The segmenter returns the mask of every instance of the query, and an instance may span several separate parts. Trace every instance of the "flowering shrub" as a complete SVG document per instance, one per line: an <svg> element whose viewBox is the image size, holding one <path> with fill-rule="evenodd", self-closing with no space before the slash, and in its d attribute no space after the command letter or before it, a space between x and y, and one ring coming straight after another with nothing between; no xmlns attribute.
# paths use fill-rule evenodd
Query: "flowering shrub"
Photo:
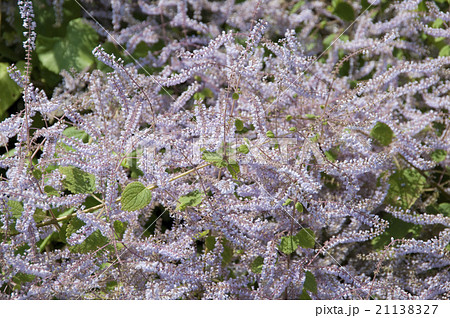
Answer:
<svg viewBox="0 0 450 318"><path fill-rule="evenodd" d="M79 1L79 16L66 1L18 1L18 13L15 2L2 7L9 31L23 21L25 59L7 70L20 89L8 82L8 89L17 96L5 107L15 111L0 123L0 173L0 294L2 299L445 299L450 296L450 213L449 162L450 18L448 1L273 1L197 1L193 0L147 1ZM44 28L53 22L54 34ZM16 43L12 38L6 45L13 48ZM22 98L14 104L21 90Z"/></svg>

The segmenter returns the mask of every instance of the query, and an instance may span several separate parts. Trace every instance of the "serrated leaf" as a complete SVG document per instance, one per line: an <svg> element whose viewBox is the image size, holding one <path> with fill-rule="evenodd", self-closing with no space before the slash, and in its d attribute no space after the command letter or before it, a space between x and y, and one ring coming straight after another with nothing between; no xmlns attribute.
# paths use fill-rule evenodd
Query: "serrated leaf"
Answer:
<svg viewBox="0 0 450 318"><path fill-rule="evenodd" d="M24 210L23 205L21 202L13 200L9 200L7 203L8 207L9 206L12 213L12 217L16 219L20 218Z"/></svg>
<svg viewBox="0 0 450 318"><path fill-rule="evenodd" d="M381 122L377 122L373 128L370 133L370 136L375 139L382 144L382 145L387 146L391 143L394 135L392 129L386 124Z"/></svg>
<svg viewBox="0 0 450 318"><path fill-rule="evenodd" d="M264 262L264 258L261 256L257 256L251 264L251 271L256 274L260 274L262 271L262 267Z"/></svg>
<svg viewBox="0 0 450 318"><path fill-rule="evenodd" d="M75 194L80 193L92 193L96 190L95 183L95 176L76 167L66 166L68 167L59 167L59 171L67 177L63 181L63 185L70 191Z"/></svg>
<svg viewBox="0 0 450 318"><path fill-rule="evenodd" d="M126 186L123 192L121 197L122 209L124 211L135 211L141 209L145 207L150 203L152 198L152 194L150 190L145 187L142 183L138 182L132 182Z"/></svg>
<svg viewBox="0 0 450 318"><path fill-rule="evenodd" d="M403 169L397 171L389 177L389 181L390 186L386 197L385 202L394 206L400 207L403 209L409 209L420 196L426 184L426 179L417 171L413 169Z"/></svg>
<svg viewBox="0 0 450 318"><path fill-rule="evenodd" d="M305 248L314 248L315 244L315 237L314 232L310 229L301 229L295 236L297 244L302 247Z"/></svg>
<svg viewBox="0 0 450 318"><path fill-rule="evenodd" d="M310 291L314 293L317 293L317 284L316 280L314 276L311 272L307 271L306 270L305 277L306 275L303 287L306 290Z"/></svg>
<svg viewBox="0 0 450 318"><path fill-rule="evenodd" d="M285 254L290 254L294 252L298 247L298 245L294 236L286 236L281 238L281 241L278 248L279 248L280 251Z"/></svg>
<svg viewBox="0 0 450 318"><path fill-rule="evenodd" d="M447 155L447 152L445 150L441 149L435 149L430 155L432 160L436 162L440 162L444 161Z"/></svg>
<svg viewBox="0 0 450 318"><path fill-rule="evenodd" d="M184 196L181 196L178 200L179 202L176 208L178 210L183 210L187 207L194 207L198 205L202 202L204 194L198 190L195 190Z"/></svg>

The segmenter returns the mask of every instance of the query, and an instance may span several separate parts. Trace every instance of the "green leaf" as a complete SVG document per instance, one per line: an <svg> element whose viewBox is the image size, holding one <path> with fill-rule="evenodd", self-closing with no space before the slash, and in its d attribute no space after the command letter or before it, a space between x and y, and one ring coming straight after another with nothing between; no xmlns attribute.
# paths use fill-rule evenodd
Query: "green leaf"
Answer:
<svg viewBox="0 0 450 318"><path fill-rule="evenodd" d="M290 12L290 14L292 14L296 13L305 2L306 1L300 0L302 1L298 1L292 8Z"/></svg>
<svg viewBox="0 0 450 318"><path fill-rule="evenodd" d="M403 209L409 209L420 196L426 184L426 179L417 171L413 169L403 169L397 171L389 177L388 181L390 185L385 201L388 204L399 207Z"/></svg>
<svg viewBox="0 0 450 318"><path fill-rule="evenodd" d="M266 132L266 136L269 138L275 138L275 136L273 132L269 130L269 131Z"/></svg>
<svg viewBox="0 0 450 318"><path fill-rule="evenodd" d="M96 190L95 183L95 176L80 169L75 167L68 166L66 167L59 167L59 171L67 177L63 181L63 185L70 191L75 194L80 193L92 193Z"/></svg>
<svg viewBox="0 0 450 318"><path fill-rule="evenodd" d="M450 203L440 203L438 207L438 211L445 216L450 217Z"/></svg>
<svg viewBox="0 0 450 318"><path fill-rule="evenodd" d="M434 28L440 28L443 24L443 20L439 18L437 19L432 23L431 27Z"/></svg>
<svg viewBox="0 0 450 318"><path fill-rule="evenodd" d="M206 230L204 231L199 233L194 236L194 238L198 240L204 237L209 234L210 230Z"/></svg>
<svg viewBox="0 0 450 318"><path fill-rule="evenodd" d="M293 119L292 115L287 115L285 119L287 120L285 121L291 121Z"/></svg>
<svg viewBox="0 0 450 318"><path fill-rule="evenodd" d="M295 236L286 236L281 238L281 241L279 246L279 250L283 253L288 255L294 252L298 247L298 245L296 241Z"/></svg>
<svg viewBox="0 0 450 318"><path fill-rule="evenodd" d="M299 298L299 300L311 300L311 298L305 289L303 289L302 293Z"/></svg>
<svg viewBox="0 0 450 318"><path fill-rule="evenodd" d="M374 127L370 132L370 136L380 142L382 145L387 146L391 143L392 140L394 135L392 130L389 126L384 123L380 122L377 122Z"/></svg>
<svg viewBox="0 0 450 318"><path fill-rule="evenodd" d="M181 196L178 200L179 202L176 208L176 210L184 210L186 207L191 206L189 207L194 207L198 205L202 202L204 194L198 190L195 190L184 196Z"/></svg>
<svg viewBox="0 0 450 318"><path fill-rule="evenodd" d="M0 63L0 85L1 89L0 90L0 120L6 116L6 112L11 105L21 96L22 88L17 85L10 77L7 69L10 65L7 63ZM25 64L22 60L17 63L17 67L24 75L24 68Z"/></svg>
<svg viewBox="0 0 450 318"><path fill-rule="evenodd" d="M44 187L44 192L51 196L60 196L59 192L51 186L48 186L48 185Z"/></svg>
<svg viewBox="0 0 450 318"><path fill-rule="evenodd" d="M422 226L402 221L389 214L385 214L382 218L388 221L389 225L385 232L379 236L372 239L371 243L373 247L377 250L381 250L390 243L392 238L396 239L400 239L406 237L410 232L414 237L418 237L421 232Z"/></svg>
<svg viewBox="0 0 450 318"><path fill-rule="evenodd" d="M315 119L319 117L320 116L317 116L313 114L305 114L305 117L309 119Z"/></svg>
<svg viewBox="0 0 450 318"><path fill-rule="evenodd" d="M128 222L124 222L116 220L113 225L116 234L116 238L120 240L123 236L128 225Z"/></svg>
<svg viewBox="0 0 450 318"><path fill-rule="evenodd" d="M342 20L352 22L355 18L355 14L352 6L349 4L345 2L341 1L339 1L334 7L333 13L342 19Z"/></svg>
<svg viewBox="0 0 450 318"><path fill-rule="evenodd" d="M227 169L230 173L234 179L237 179L237 175L240 173L240 169L238 164L235 161L234 163L230 163L227 165Z"/></svg>
<svg viewBox="0 0 450 318"><path fill-rule="evenodd" d="M439 56L450 56L450 45L446 45L442 47L439 52Z"/></svg>
<svg viewBox="0 0 450 318"><path fill-rule="evenodd" d="M251 271L256 274L260 274L262 271L262 267L264 262L264 258L261 256L257 256L251 264Z"/></svg>
<svg viewBox="0 0 450 318"><path fill-rule="evenodd" d="M116 281L108 281L106 284L106 290L109 291L114 291L119 285L120 284Z"/></svg>
<svg viewBox="0 0 450 318"><path fill-rule="evenodd" d="M315 244L315 237L314 232L310 229L301 229L295 236L296 241L298 245L304 248L314 248Z"/></svg>
<svg viewBox="0 0 450 318"><path fill-rule="evenodd" d="M235 122L235 126L237 131L242 131L244 129L244 125L242 121L240 119L236 119Z"/></svg>
<svg viewBox="0 0 450 318"><path fill-rule="evenodd" d="M334 162L336 161L338 156L336 152L333 150L329 150L324 152L325 156L330 162Z"/></svg>
<svg viewBox="0 0 450 318"><path fill-rule="evenodd" d="M232 261L233 251L228 241L224 238L222 240L223 251L221 255L222 257L222 265L224 266L231 262ZM216 237L212 236L209 236L205 238L206 253L207 252L214 250L216 243Z"/></svg>
<svg viewBox="0 0 450 318"><path fill-rule="evenodd" d="M296 210L301 213L302 213L304 209L303 210L303 205L299 202L298 201L295 205Z"/></svg>
<svg viewBox="0 0 450 318"><path fill-rule="evenodd" d="M38 169L34 168L32 172L32 174L36 180L40 180L42 177L42 171L41 171Z"/></svg>
<svg viewBox="0 0 450 318"><path fill-rule="evenodd" d="M73 253L80 253L85 254L90 252L95 251L109 243L108 239L101 234L100 230L96 230L81 243L73 246L69 246L69 250ZM80 229L86 224L78 218L73 217L67 227L66 234L67 239L74 233Z"/></svg>
<svg viewBox="0 0 450 318"><path fill-rule="evenodd" d="M47 213L46 212L39 208L37 208L33 215L33 218L37 224L38 223L41 222L47 219L48 219Z"/></svg>
<svg viewBox="0 0 450 318"><path fill-rule="evenodd" d="M279 247L280 251L286 254L290 254L294 252L299 246L305 248L314 248L315 244L315 237L314 232L310 229L301 229L296 235L292 236L288 236L282 237Z"/></svg>
<svg viewBox="0 0 450 318"><path fill-rule="evenodd" d="M61 37L48 37L38 34L36 42L36 52L39 60L45 68L57 74L63 69L68 70L72 68L81 71L91 66L95 61L92 51L98 42L98 35L96 31L81 18L72 20L68 23L65 36Z"/></svg>
<svg viewBox="0 0 450 318"><path fill-rule="evenodd" d="M445 150L441 149L437 149L433 151L430 156L431 156L432 160L436 162L440 162L444 161L447 155L447 152Z"/></svg>
<svg viewBox="0 0 450 318"><path fill-rule="evenodd" d="M234 100L238 100L239 98L239 94L235 92L235 93L232 94L232 99Z"/></svg>
<svg viewBox="0 0 450 318"><path fill-rule="evenodd" d="M13 200L9 200L7 203L8 207L9 206L12 213L12 217L16 219L20 218L24 210L23 205L23 203L18 201Z"/></svg>
<svg viewBox="0 0 450 318"><path fill-rule="evenodd" d="M204 151L202 157L202 159L206 161L214 164L215 166L220 168L228 166L226 160L224 160L222 155L217 153L217 152Z"/></svg>
<svg viewBox="0 0 450 318"><path fill-rule="evenodd" d="M248 146L243 144L244 145L240 145L237 149L237 151L242 153L244 154L248 154L249 152Z"/></svg>
<svg viewBox="0 0 450 318"><path fill-rule="evenodd" d="M294 201L288 198L283 204L283 206L286 206L293 202Z"/></svg>
<svg viewBox="0 0 450 318"><path fill-rule="evenodd" d="M201 91L204 96L208 98L213 98L214 96L213 91L212 93L211 89L207 88L205 88Z"/></svg>
<svg viewBox="0 0 450 318"><path fill-rule="evenodd" d="M48 244L54 240L59 240L59 236L60 237L58 232L54 232L49 235L39 244L39 248L41 253L45 250L45 248Z"/></svg>
<svg viewBox="0 0 450 318"><path fill-rule="evenodd" d="M222 265L224 266L228 264L232 261L233 254L233 250L230 245L229 242L225 239L223 239L222 242L223 247L223 251L221 255L222 257Z"/></svg>
<svg viewBox="0 0 450 318"><path fill-rule="evenodd" d="M204 88L201 92L198 92L194 94L194 100L203 100L207 98L213 98L214 96L213 92L208 88Z"/></svg>
<svg viewBox="0 0 450 318"><path fill-rule="evenodd" d="M205 244L207 251L208 253L208 251L212 251L215 247L216 242L216 238L213 236L207 236L205 240Z"/></svg>
<svg viewBox="0 0 450 318"><path fill-rule="evenodd" d="M87 143L89 140L89 136L85 131L77 129L78 128L72 127L67 127L63 132L64 135L68 137L74 137L83 141L83 143Z"/></svg>
<svg viewBox="0 0 450 318"><path fill-rule="evenodd" d="M325 47L329 47L334 40L338 37L338 34L331 34L327 36L322 40L323 44Z"/></svg>
<svg viewBox="0 0 450 318"><path fill-rule="evenodd" d="M122 194L121 200L122 206L122 211L135 211L141 209L145 207L150 203L152 198L152 194L150 190L145 187L142 183L138 182L132 182L126 186Z"/></svg>
<svg viewBox="0 0 450 318"><path fill-rule="evenodd" d="M305 279L303 287L306 290L310 291L314 293L317 293L317 284L316 280L314 276L310 271L306 271L305 276L306 276Z"/></svg>
<svg viewBox="0 0 450 318"><path fill-rule="evenodd" d="M22 284L32 282L35 278L36 276L32 274L27 274L20 272L18 272L12 279L12 280L15 284L14 289L16 290L20 290L22 286L21 286Z"/></svg>

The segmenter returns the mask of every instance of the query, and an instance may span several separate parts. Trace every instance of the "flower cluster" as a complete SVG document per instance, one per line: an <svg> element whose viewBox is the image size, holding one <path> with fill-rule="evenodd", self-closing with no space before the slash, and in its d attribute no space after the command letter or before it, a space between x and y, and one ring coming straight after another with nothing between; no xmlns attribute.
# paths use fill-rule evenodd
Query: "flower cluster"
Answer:
<svg viewBox="0 0 450 318"><path fill-rule="evenodd" d="M9 75L23 90L24 109L0 122L0 256L0 299L300 299L445 299L450 295L450 181L449 162L450 58L444 49L449 19L444 2L410 0L362 8L357 2L336 1L355 15L351 18L322 1L222 1L171 0L167 1L85 1L86 18L102 21L102 28L93 24L103 41L112 40L126 50L125 55L112 54L100 44L91 53L105 68L61 71L63 81L50 96L31 81L31 52L37 46L32 1L18 1L25 31L26 73L12 66ZM63 1L55 1L55 22L64 23ZM145 46L147 51L132 63L125 56ZM350 21L355 25L347 31Z"/></svg>

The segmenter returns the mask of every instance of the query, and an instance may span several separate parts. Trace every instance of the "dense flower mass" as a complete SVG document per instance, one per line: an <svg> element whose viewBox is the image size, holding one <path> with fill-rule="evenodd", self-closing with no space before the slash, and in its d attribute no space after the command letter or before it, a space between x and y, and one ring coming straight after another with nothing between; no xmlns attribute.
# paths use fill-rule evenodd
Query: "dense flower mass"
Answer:
<svg viewBox="0 0 450 318"><path fill-rule="evenodd" d="M173 0L167 1L79 0L84 20L69 18L66 2L41 0L11 3L1 8L11 26L21 17L24 29L25 71L14 65L9 68L10 77L23 89L22 108L0 122L0 299L448 299L450 295L450 121L450 31L449 2L444 0L366 1L324 1L236 0L217 1ZM68 35L74 27L89 29L87 36L97 40L96 47L66 69L58 70L61 81L51 93L33 81L32 64L50 62L46 72L79 54L74 50L58 61L59 51L46 51L47 36L39 36L38 14L46 7L53 7L54 26L66 26ZM70 48L70 38L62 38L59 50Z"/></svg>

